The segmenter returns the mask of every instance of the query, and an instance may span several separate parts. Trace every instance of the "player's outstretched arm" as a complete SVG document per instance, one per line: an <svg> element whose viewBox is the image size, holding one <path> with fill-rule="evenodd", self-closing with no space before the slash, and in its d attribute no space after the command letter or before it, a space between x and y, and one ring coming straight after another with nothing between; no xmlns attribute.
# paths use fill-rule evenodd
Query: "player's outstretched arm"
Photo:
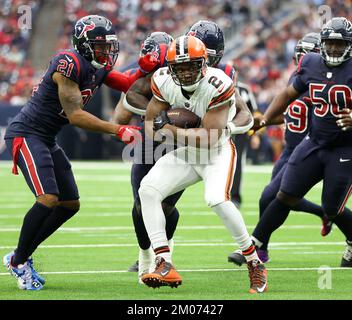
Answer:
<svg viewBox="0 0 352 320"><path fill-rule="evenodd" d="M270 123L270 124L274 124L273 121L279 116L284 113L288 105L299 97L301 93L296 90L293 86L292 83L291 85L282 90L273 100L265 112L263 116L263 118L260 125L264 126Z"/></svg>
<svg viewBox="0 0 352 320"><path fill-rule="evenodd" d="M125 108L124 105L125 94L123 93L122 92L119 100L115 108L112 118L112 122L116 124L121 124L125 125L129 124L129 123L133 116L133 113Z"/></svg>
<svg viewBox="0 0 352 320"><path fill-rule="evenodd" d="M97 132L117 135L122 140L128 143L134 140L133 136L138 136L139 132L133 127L123 126L102 120L83 110L83 102L78 84L57 72L55 72L52 77L54 82L58 85L58 93L61 105L70 123L83 129ZM126 130L131 131L130 138L125 133Z"/></svg>
<svg viewBox="0 0 352 320"><path fill-rule="evenodd" d="M135 73L128 75L115 70L111 71L106 77L104 83L105 84L113 89L126 93L134 82L138 79L145 76L147 73L152 72L155 68L159 66L160 61L154 57L150 52L144 56L139 58L138 65L139 63L139 69Z"/></svg>
<svg viewBox="0 0 352 320"><path fill-rule="evenodd" d="M151 84L150 83L152 74L148 74L148 75L135 81L126 94L123 104L124 108L129 111L136 114L141 115L145 115L149 100L148 98L152 96Z"/></svg>

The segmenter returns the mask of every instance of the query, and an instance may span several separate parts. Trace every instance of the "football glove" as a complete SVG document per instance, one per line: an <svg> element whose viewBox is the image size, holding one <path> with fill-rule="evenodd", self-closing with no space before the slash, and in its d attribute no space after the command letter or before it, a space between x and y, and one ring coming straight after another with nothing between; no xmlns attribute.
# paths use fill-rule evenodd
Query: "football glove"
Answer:
<svg viewBox="0 0 352 320"><path fill-rule="evenodd" d="M142 136L139 130L141 130L141 127L136 126L122 125L120 125L116 133L116 134L120 139L122 141L126 143L126 144L135 143L142 141Z"/></svg>
<svg viewBox="0 0 352 320"><path fill-rule="evenodd" d="M157 131L164 127L166 124L170 124L171 122L168 116L166 111L164 110L163 110L154 118L153 123L153 127L154 131Z"/></svg>
<svg viewBox="0 0 352 320"><path fill-rule="evenodd" d="M157 59L153 54L149 52L145 55L141 56L138 61L139 67L142 73L146 74L151 72L159 66L160 66L160 60Z"/></svg>

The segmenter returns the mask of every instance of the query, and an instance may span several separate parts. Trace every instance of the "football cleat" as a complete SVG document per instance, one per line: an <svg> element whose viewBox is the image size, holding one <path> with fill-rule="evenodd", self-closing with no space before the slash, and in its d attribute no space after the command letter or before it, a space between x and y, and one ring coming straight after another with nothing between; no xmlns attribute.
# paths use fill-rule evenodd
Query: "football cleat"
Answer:
<svg viewBox="0 0 352 320"><path fill-rule="evenodd" d="M248 262L247 265L250 281L250 288L249 293L253 294L256 293L262 293L268 290L267 275L267 271L264 265L260 260L256 259Z"/></svg>
<svg viewBox="0 0 352 320"><path fill-rule="evenodd" d="M3 257L3 262L7 269L9 270L10 274L16 278L19 289L24 290L30 290L34 291L41 290L43 287L42 283L33 275L32 270L27 262L16 267L12 266L11 262L13 258L14 253L12 252Z"/></svg>
<svg viewBox="0 0 352 320"><path fill-rule="evenodd" d="M259 258L262 263L266 263L271 261L270 260L268 253L268 250L267 250L256 248L257 253Z"/></svg>
<svg viewBox="0 0 352 320"><path fill-rule="evenodd" d="M322 217L322 222L321 235L324 237L330 233L332 229L333 222L329 220L327 216L324 215L323 219Z"/></svg>
<svg viewBox="0 0 352 320"><path fill-rule="evenodd" d="M351 268L352 266L352 245L350 245L348 244L343 255L341 262L341 267L346 267Z"/></svg>
<svg viewBox="0 0 352 320"><path fill-rule="evenodd" d="M30 256L27 260L27 262L32 271L33 276L43 285L45 284L45 280L35 269L33 263L33 258L31 257Z"/></svg>
<svg viewBox="0 0 352 320"><path fill-rule="evenodd" d="M138 260L128 268L128 272L138 272L139 268L139 262Z"/></svg>
<svg viewBox="0 0 352 320"><path fill-rule="evenodd" d="M243 266L241 265L247 263L247 262L243 254L242 255L242 251L238 249L231 253L228 257L228 262L232 262L239 266Z"/></svg>
<svg viewBox="0 0 352 320"><path fill-rule="evenodd" d="M235 251L231 253L228 257L228 262L232 262L239 266L243 266L241 265L247 263L245 256L243 255L241 250L235 250ZM256 250L259 258L263 263L266 263L270 261L269 255L268 254L268 250L260 249L259 250L256 246Z"/></svg>
<svg viewBox="0 0 352 320"><path fill-rule="evenodd" d="M162 257L158 256L155 260L155 269L153 272L145 274L141 277L142 282L150 287L155 288L162 286L168 286L177 288L178 286L182 284L182 279L176 270L171 263L165 261Z"/></svg>

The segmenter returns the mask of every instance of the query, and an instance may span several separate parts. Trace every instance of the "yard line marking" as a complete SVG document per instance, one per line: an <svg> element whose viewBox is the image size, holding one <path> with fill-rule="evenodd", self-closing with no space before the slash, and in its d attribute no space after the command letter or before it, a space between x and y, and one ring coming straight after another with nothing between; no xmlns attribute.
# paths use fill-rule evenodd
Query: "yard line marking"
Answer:
<svg viewBox="0 0 352 320"><path fill-rule="evenodd" d="M100 274L123 273L130 273L126 270L96 270L94 271L88 270L86 271L60 271L44 272L40 272L41 274L46 275L61 275L66 274L64 275L71 274ZM306 267L302 268L296 267L298 268L267 268L268 271L305 271L328 270L347 270L351 271L351 268L332 267L330 268L314 267L308 268ZM218 268L216 269L178 269L179 272L248 272L246 268ZM0 273L0 276L10 276L10 273Z"/></svg>
<svg viewBox="0 0 352 320"><path fill-rule="evenodd" d="M133 200L131 196L131 199L127 201L120 201L120 203L117 199L116 203L111 203L89 202L95 204L86 205L85 201L83 200L82 199L83 204L81 206L81 210L88 209L111 208L111 210L116 207L116 211L120 210L121 208L125 208L132 209L133 205ZM12 209L16 209L27 208L34 203L31 202L29 203L23 203L19 204L13 203L1 204L1 208ZM182 210L189 208L189 209L200 208L204 209L207 206L203 203L189 203L191 204L186 204L178 206L176 207ZM217 214L213 213L214 217Z"/></svg>
<svg viewBox="0 0 352 320"><path fill-rule="evenodd" d="M111 202L132 201L134 196L130 195L123 196L121 195L117 195L115 196L83 196L84 202L104 202L102 201ZM23 196L21 196L21 200L24 201L33 202L33 198L31 197L27 197L29 196L28 192L27 194L23 194ZM9 202L9 200L8 199L0 198L0 202L3 203ZM13 196L14 193L9 193L8 196ZM28 196L24 199L22 198L26 196ZM1 195L3 196L3 192ZM81 197L82 199L82 194Z"/></svg>
<svg viewBox="0 0 352 320"><path fill-rule="evenodd" d="M130 171L133 162L103 162L94 161L90 162L78 161L71 161L74 173L78 170L90 170L95 171L110 170L108 171L115 170L123 170ZM255 166L247 164L244 169L244 172L255 173L271 173L272 171L273 165L265 165ZM12 166L12 161L0 161L0 168L6 168L10 169ZM9 171L9 176L11 173Z"/></svg>
<svg viewBox="0 0 352 320"><path fill-rule="evenodd" d="M291 252L291 254L299 255L304 254L308 255L325 254L339 254L343 253L343 250L339 251L307 251L295 252Z"/></svg>
<svg viewBox="0 0 352 320"><path fill-rule="evenodd" d="M134 226L116 226L114 227L63 227L58 229L59 232L87 232L108 231L132 230L134 230ZM210 230L208 229L217 230L225 230L225 227L221 225L210 225L208 226L179 226L177 230ZM280 229L320 229L322 226L312 225L285 225L280 227ZM16 232L20 231L20 227L7 227L3 228L0 228L0 232ZM247 228L251 229L256 227L256 225L247 225Z"/></svg>
<svg viewBox="0 0 352 320"><path fill-rule="evenodd" d="M48 245L42 245L37 248L41 249L45 249L68 248L97 248L120 247L137 247L137 243L126 243L122 244L70 244ZM310 246L325 245L345 245L345 242L339 242L274 242L269 244L269 250L271 247L290 246L297 246L306 245ZM181 242L177 241L176 244L179 247L196 247L219 246L229 246L233 247L238 246L234 243L223 243L219 242L207 243L197 243ZM13 249L13 246L0 246L0 249Z"/></svg>

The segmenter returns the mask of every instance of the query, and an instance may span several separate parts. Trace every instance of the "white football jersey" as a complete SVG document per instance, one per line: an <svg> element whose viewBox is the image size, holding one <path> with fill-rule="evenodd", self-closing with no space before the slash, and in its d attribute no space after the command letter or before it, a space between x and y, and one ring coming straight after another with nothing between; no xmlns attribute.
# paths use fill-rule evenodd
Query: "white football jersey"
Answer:
<svg viewBox="0 0 352 320"><path fill-rule="evenodd" d="M184 96L179 85L175 84L167 67L157 69L152 78L151 84L154 97L159 100L170 104L172 108L185 108L193 112L203 119L207 111L222 105L230 100L231 104L228 117L228 122L232 120L236 114L235 99L235 86L231 78L229 77L220 69L208 67L205 75L200 81L198 86L192 95L190 95L189 99ZM220 139L219 144L222 144L231 136L223 134Z"/></svg>

